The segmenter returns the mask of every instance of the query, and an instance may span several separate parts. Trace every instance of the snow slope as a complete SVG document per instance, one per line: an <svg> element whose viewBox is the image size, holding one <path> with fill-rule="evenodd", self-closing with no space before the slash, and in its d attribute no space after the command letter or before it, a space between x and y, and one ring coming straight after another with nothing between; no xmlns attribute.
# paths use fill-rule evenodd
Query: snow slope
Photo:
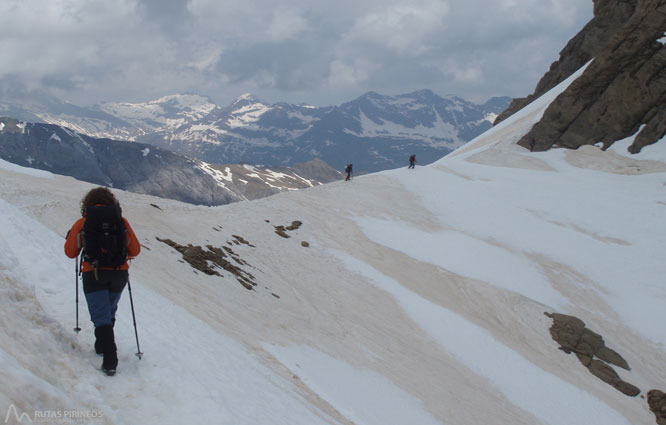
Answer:
<svg viewBox="0 0 666 425"><path fill-rule="evenodd" d="M61 252L65 234L77 217L79 200L91 185L0 161L0 383L0 419L10 423L43 422L76 423L132 424L153 423L402 425L407 424L654 424L644 398L628 397L596 378L573 356L560 351L548 332L552 322L543 312L569 313L582 319L631 365L631 370L617 370L621 377L646 392L666 383L666 291L664 284L666 149L663 142L645 149L638 157L592 147L532 154L514 145L563 87L431 166L397 169L253 201L211 208L119 191L115 191L144 248L131 267L131 279L143 359L138 360L127 291L123 296L116 326L120 361L118 374L110 379L96 370L102 361L92 351L93 334L83 298L80 303L82 333L75 335L75 264ZM221 276L203 274L184 261L181 254L157 238L185 245L223 247L256 286L248 292L231 272L216 268ZM297 220L303 225L279 237L274 228Z"/></svg>

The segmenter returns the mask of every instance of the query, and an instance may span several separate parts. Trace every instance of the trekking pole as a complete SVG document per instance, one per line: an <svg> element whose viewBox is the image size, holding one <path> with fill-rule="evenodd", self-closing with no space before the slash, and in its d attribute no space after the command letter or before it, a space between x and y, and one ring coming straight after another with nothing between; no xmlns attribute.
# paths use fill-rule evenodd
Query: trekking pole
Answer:
<svg viewBox="0 0 666 425"><path fill-rule="evenodd" d="M130 280L128 279L128 283L127 281L130 300L131 310L133 318L133 322L134 326L136 342L137 346L137 353L134 354L140 359L142 358L143 353L140 351L138 334L135 314Z"/></svg>
<svg viewBox="0 0 666 425"><path fill-rule="evenodd" d="M79 326L79 291L78 287L79 281L79 258L77 255L76 259L75 266L76 295L76 326L73 330L78 334L81 330Z"/></svg>

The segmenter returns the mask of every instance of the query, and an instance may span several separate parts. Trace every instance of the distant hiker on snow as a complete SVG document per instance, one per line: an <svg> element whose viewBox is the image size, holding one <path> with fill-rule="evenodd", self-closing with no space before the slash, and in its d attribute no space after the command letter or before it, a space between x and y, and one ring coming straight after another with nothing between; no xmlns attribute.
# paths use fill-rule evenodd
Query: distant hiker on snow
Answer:
<svg viewBox="0 0 666 425"><path fill-rule="evenodd" d="M408 169L412 169L415 168L416 158L415 160L415 155L411 155L409 158L409 164Z"/></svg>
<svg viewBox="0 0 666 425"><path fill-rule="evenodd" d="M115 316L121 294L129 279L128 271L129 267L128 260L137 256L140 252L140 243L127 220L122 217L120 206L114 195L108 188L99 187L89 191L81 201L81 218L76 221L68 233L64 247L65 253L69 258L77 258L82 250L81 269L83 288L92 322L95 327L96 340L94 346L96 353L103 356L102 371L109 375L115 374L118 362L114 333Z"/></svg>
<svg viewBox="0 0 666 425"><path fill-rule="evenodd" d="M347 173L345 180L345 181L349 181L353 176L352 165L351 163L349 164L347 164L345 168L345 172Z"/></svg>

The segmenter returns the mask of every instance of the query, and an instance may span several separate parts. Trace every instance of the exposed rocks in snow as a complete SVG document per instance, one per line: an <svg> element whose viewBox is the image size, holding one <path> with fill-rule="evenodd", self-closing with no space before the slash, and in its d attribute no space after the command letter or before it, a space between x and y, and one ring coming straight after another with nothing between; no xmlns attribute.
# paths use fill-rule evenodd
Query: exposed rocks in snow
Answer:
<svg viewBox="0 0 666 425"><path fill-rule="evenodd" d="M292 221L292 223L290 226L286 227L286 229L292 231L290 230L295 230L299 228L302 224L302 222L300 221Z"/></svg>
<svg viewBox="0 0 666 425"><path fill-rule="evenodd" d="M628 396L634 397L640 394L640 389L633 385L627 382L622 380L614 369L606 363L597 359L590 359L589 357L576 354L582 363L587 366L591 373L603 381L614 387L619 391ZM590 363L586 364L587 360Z"/></svg>
<svg viewBox="0 0 666 425"><path fill-rule="evenodd" d="M275 228L275 233L284 238L290 238L290 236L285 232L288 231L292 231L297 229L302 225L301 221L295 220L297 221L292 221L291 225L287 226L281 225L274 226Z"/></svg>
<svg viewBox="0 0 666 425"><path fill-rule="evenodd" d="M666 395L664 392L655 389L648 392L648 402L650 409L656 416L656 421L658 425L666 425Z"/></svg>
<svg viewBox="0 0 666 425"><path fill-rule="evenodd" d="M234 239L233 241L227 242L231 245L232 243L236 245L242 244L247 245L251 247L256 247L250 243L240 236L236 235L232 235L232 236Z"/></svg>
<svg viewBox="0 0 666 425"><path fill-rule="evenodd" d="M633 385L622 380L610 365L614 365L630 371L629 366L625 359L615 351L605 346L603 338L598 334L588 329L583 321L573 316L556 313L544 313L554 321L550 329L551 337L561 345L560 349L568 354L575 353L580 362L594 375L624 394L632 397L640 394L640 389Z"/></svg>
<svg viewBox="0 0 666 425"><path fill-rule="evenodd" d="M233 274L237 279L246 289L251 290L257 285L252 274L233 264L225 258L229 255L236 263L242 265L247 265L247 263L235 254L231 248L227 247L218 248L208 244L205 249L200 246L195 246L191 244L183 245L177 243L169 239L163 239L156 237L157 240L170 246L182 254L184 260L197 270L209 275L223 276L218 272L219 268L223 269Z"/></svg>
<svg viewBox="0 0 666 425"><path fill-rule="evenodd" d="M284 238L290 238L290 237L285 231L285 227L281 225L279 226L275 226L275 233Z"/></svg>

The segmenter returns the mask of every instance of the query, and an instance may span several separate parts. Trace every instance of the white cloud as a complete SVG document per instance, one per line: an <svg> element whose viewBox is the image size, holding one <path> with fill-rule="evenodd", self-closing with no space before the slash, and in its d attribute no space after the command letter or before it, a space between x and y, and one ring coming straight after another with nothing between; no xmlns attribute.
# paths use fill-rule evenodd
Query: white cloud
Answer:
<svg viewBox="0 0 666 425"><path fill-rule="evenodd" d="M424 40L430 33L442 30L449 7L447 2L426 0L414 2L403 1L378 10L374 10L367 14L358 18L354 26L346 36L347 42L352 43L364 41L388 46L400 53L405 53L413 49L422 51Z"/></svg>
<svg viewBox="0 0 666 425"><path fill-rule="evenodd" d="M288 8L284 9L280 9L273 12L273 15L266 31L267 35L271 41L280 41L294 38L302 32L308 29L309 26L306 20L302 15L302 11L294 8Z"/></svg>
<svg viewBox="0 0 666 425"><path fill-rule="evenodd" d="M483 72L481 68L477 66L471 66L467 67L457 68L453 70L455 81L463 83L480 83L483 79Z"/></svg>
<svg viewBox="0 0 666 425"><path fill-rule="evenodd" d="M334 60L330 66L330 76L328 82L328 86L333 89L343 87L353 87L367 80L373 73L379 69L379 66L364 58L357 58L352 64L348 64L341 60Z"/></svg>

